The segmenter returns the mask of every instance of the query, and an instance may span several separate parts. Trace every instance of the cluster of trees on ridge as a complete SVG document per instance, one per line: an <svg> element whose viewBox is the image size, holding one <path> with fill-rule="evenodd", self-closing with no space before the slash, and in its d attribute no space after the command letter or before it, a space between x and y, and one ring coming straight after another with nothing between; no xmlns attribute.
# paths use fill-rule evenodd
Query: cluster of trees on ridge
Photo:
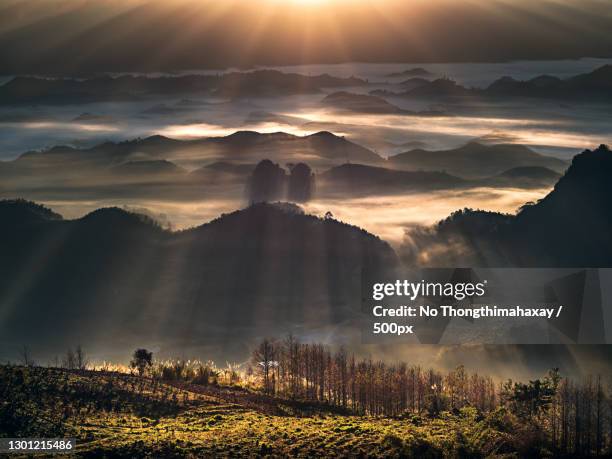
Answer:
<svg viewBox="0 0 612 459"><path fill-rule="evenodd" d="M322 344L301 343L292 336L280 341L264 339L253 351L250 368L258 378L261 390L268 394L291 399L299 399L325 403L344 408L361 415L379 415L414 419L420 416L439 417L446 411L460 416L464 409L475 409L495 423L515 424L558 453L583 456L612 453L612 389L605 385L601 377L587 376L581 384L561 376L559 369L552 369L545 377L524 383L511 381L496 382L489 376L467 372L463 365L446 373L400 362L392 364L370 359L358 359L342 347L334 352Z"/></svg>

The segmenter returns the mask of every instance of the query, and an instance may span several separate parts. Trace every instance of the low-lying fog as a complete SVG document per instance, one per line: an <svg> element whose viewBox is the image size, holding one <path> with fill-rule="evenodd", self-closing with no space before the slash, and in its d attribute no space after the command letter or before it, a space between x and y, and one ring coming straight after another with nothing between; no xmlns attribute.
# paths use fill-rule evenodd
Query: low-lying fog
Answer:
<svg viewBox="0 0 612 459"><path fill-rule="evenodd" d="M454 104L441 106L427 102L389 97L390 102L406 110L438 110L449 115L434 118L403 115L369 116L347 113L340 115L321 106L324 94L268 98L255 98L230 101L202 97L192 98L181 96L134 102L120 102L57 106L0 107L0 159L13 158L25 151L61 144L88 146L107 140L123 140L159 134L180 138L227 135L237 130L280 131L303 135L325 129L348 137L385 155L402 151L410 144L432 149L456 147L470 139L500 140L531 145L537 150L568 157L583 149L612 139L612 126L608 121L612 113L610 105L584 104L564 104L546 101L516 101L492 104L473 101L467 106ZM496 64L427 64L422 66L432 74L426 78L449 77L469 87L484 87L505 74L520 79L546 74L564 77L590 71L612 61L604 59L582 59L573 61L519 62ZM414 64L338 64L278 68L283 71L314 75L326 72L335 76L354 76L367 79L371 85L365 87L340 89L364 93L378 88L400 93L400 83L410 76L388 76L420 65Z"/></svg>
<svg viewBox="0 0 612 459"><path fill-rule="evenodd" d="M466 190L449 190L434 192L346 199L316 199L302 206L307 213L322 217L329 211L337 219L363 228L397 247L402 243L406 229L416 225L430 225L446 217L454 211L467 207L477 208L509 213L513 213L522 205L529 201L536 201L547 194L548 189L525 190L521 189L506 189L479 188ZM116 206L151 215L161 223L176 230L196 226L244 206L244 200L231 197L227 199L215 199L187 202L140 199L94 200L46 201L46 204L66 218L76 218L101 207Z"/></svg>
<svg viewBox="0 0 612 459"><path fill-rule="evenodd" d="M436 149L455 148L477 138L480 142L525 144L537 151L566 159L583 150L612 140L611 107L606 105L525 100L498 102L471 100L468 106L455 103L442 106L400 97L387 97L388 101L405 110L434 110L444 112L443 116L423 117L408 114L378 115L333 111L320 104L325 94L222 100L198 96L166 98L135 102L120 102L59 106L0 107L0 159L11 159L26 151L55 145L90 146L106 141L118 141L158 134L181 139L228 135L238 130L255 130L261 132L285 132L303 136L326 129L369 148L384 157L415 148ZM407 194L380 197L336 199L316 199L304 206L307 212L323 215L329 210L338 219L360 226L396 245L401 242L406 228L416 224L432 224L463 206L511 213L527 201L534 201L544 196L549 189L477 189ZM417 67L423 67L432 74L430 78L449 77L469 87L484 87L505 74L520 79L546 74L565 77L590 71L612 61L603 59L584 59L575 61L519 62L493 64L364 64L319 65L277 68L283 71L314 75L325 73L343 77L354 76L367 79L371 86L341 89L364 93L376 89L401 92L399 83L409 77L388 75ZM99 207L114 205L142 211L146 209L163 222L169 222L174 230L194 226L245 205L241 189L235 189L222 195L186 201L167 196L131 198L75 191L70 198L52 193L23 196L46 204L68 218L78 217ZM14 197L9 189L1 190L1 197Z"/></svg>

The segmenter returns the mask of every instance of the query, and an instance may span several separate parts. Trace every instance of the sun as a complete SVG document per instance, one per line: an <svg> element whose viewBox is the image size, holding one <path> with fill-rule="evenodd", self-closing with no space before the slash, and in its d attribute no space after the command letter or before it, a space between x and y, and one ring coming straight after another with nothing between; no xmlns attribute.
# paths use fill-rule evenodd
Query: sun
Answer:
<svg viewBox="0 0 612 459"><path fill-rule="evenodd" d="M311 6L317 6L332 3L333 0L286 0L286 2L291 3L296 5Z"/></svg>

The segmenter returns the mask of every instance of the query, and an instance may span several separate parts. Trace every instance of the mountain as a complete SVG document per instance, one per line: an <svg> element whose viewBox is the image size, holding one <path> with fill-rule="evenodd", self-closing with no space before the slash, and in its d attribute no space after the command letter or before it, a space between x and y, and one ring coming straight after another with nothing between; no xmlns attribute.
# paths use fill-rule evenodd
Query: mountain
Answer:
<svg viewBox="0 0 612 459"><path fill-rule="evenodd" d="M392 114L411 113L400 108L388 102L384 99L380 97L372 95L356 94L342 91L333 93L325 97L322 102L324 105L339 109L363 113L380 114Z"/></svg>
<svg viewBox="0 0 612 459"><path fill-rule="evenodd" d="M150 218L115 208L100 209L76 220L66 220L32 203L20 201L0 201L0 243L2 255L0 262L0 335L2 343L46 344L51 352L62 352L70 343L87 341L88 349L95 349L97 342L105 347L146 345L164 349L189 349L209 346L226 347L227 356L243 354L246 343L261 335L280 336L295 326L313 330L320 326L333 326L360 313L362 284L383 278L397 268L397 257L389 245L364 230L329 218L323 219L304 214L296 205L258 204L220 217L204 225L181 232L166 232Z"/></svg>
<svg viewBox="0 0 612 459"><path fill-rule="evenodd" d="M292 73L288 74L273 70L259 70L246 73L233 72L221 76L212 95L224 97L249 97L253 96L272 97L279 95L318 93L325 88L360 86L367 85L366 81L355 77L343 78L334 77L327 74L309 76Z"/></svg>
<svg viewBox="0 0 612 459"><path fill-rule="evenodd" d="M192 75L155 77L126 75L114 77L108 76L81 79L67 78L45 78L33 76L17 76L0 86L0 103L9 105L40 104L58 105L116 101L135 101L142 100L155 96L169 96L198 94L232 98L237 97L251 97L316 93L325 88L366 85L366 81L355 78L339 78L328 75L308 76L271 70L259 70L250 72L234 72L218 75Z"/></svg>
<svg viewBox="0 0 612 459"><path fill-rule="evenodd" d="M612 65L607 64L590 72L565 79L547 75L540 76L524 81L516 80L510 77L504 77L492 83L485 91L487 95L500 96L511 96L553 98L561 99L574 98L595 98L608 100L612 98Z"/></svg>
<svg viewBox="0 0 612 459"><path fill-rule="evenodd" d="M607 64L590 72L563 79L549 75L541 75L525 81L517 80L508 76L503 77L493 82L486 89L467 88L448 78L440 78L432 81L413 79L406 81L407 90L400 93L393 93L383 90L372 91L373 95L382 96L389 95L414 98L442 98L465 97L490 98L509 97L547 98L563 100L568 99L585 99L610 100L612 96L612 65Z"/></svg>
<svg viewBox="0 0 612 459"><path fill-rule="evenodd" d="M539 154L522 145L508 144L485 145L475 142L471 142L459 148L448 150L432 151L417 149L389 157L389 162L396 168L412 170L446 171L451 174L466 178L487 177L503 173L509 169L517 167L543 167L551 169L556 172L563 172L567 166L565 162L559 159Z"/></svg>
<svg viewBox="0 0 612 459"><path fill-rule="evenodd" d="M199 167L217 161L233 161L253 163L265 158L284 163L299 162L305 159L312 164L339 164L347 160L368 163L379 163L384 160L373 152L344 138L325 131L302 137L284 133L260 133L252 131L239 131L224 137L216 137L191 140L177 140L158 135L145 138L121 142L107 142L90 148L80 149L67 146L57 146L47 150L27 152L12 162L4 163L27 169L29 174L32 170L54 170L60 173L69 165L91 168L120 164L127 161L138 160L168 160L187 167Z"/></svg>
<svg viewBox="0 0 612 459"><path fill-rule="evenodd" d="M474 96L475 90L465 88L449 78L440 78L415 87L397 95L406 97L423 98L438 98Z"/></svg>
<svg viewBox="0 0 612 459"><path fill-rule="evenodd" d="M423 78L418 77L414 77L401 82L400 84L404 89L409 90L424 86L431 82L430 80Z"/></svg>
<svg viewBox="0 0 612 459"><path fill-rule="evenodd" d="M607 146L603 145L595 150L587 150L574 157L571 165L547 196L536 203L527 203L516 216L467 209L457 212L430 229L419 230L409 236L412 242L401 250L405 261L410 264L418 264L424 260L418 255L436 247L436 266L491 266L495 267L514 266L547 267L609 267L612 262L612 207L609 200L612 195L612 153ZM445 246L445 251L437 250Z"/></svg>
<svg viewBox="0 0 612 459"><path fill-rule="evenodd" d="M391 73L385 76L388 77L420 77L431 76L432 73L421 67L416 67L418 68L413 68L405 70L401 72Z"/></svg>
<svg viewBox="0 0 612 459"><path fill-rule="evenodd" d="M403 171L357 164L345 164L333 168L319 175L317 187L320 194L334 194L338 193L348 196L382 195L387 194L446 189L470 186L469 182L442 172L423 172Z"/></svg>

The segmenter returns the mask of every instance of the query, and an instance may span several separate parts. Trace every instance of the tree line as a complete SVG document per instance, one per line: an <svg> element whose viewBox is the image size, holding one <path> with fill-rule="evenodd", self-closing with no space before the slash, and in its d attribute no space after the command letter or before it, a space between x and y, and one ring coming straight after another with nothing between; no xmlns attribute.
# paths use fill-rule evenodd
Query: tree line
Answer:
<svg viewBox="0 0 612 459"><path fill-rule="evenodd" d="M496 382L491 377L468 371L462 365L446 373L400 362L388 363L367 358L359 359L342 347L334 351L320 343L302 343L290 335L282 340L263 339L253 351L247 375L255 378L264 393L285 398L305 400L341 407L361 415L390 416L394 417L439 416L443 411L460 415L463 409L473 409L510 426L519 426L531 435L537 436L558 454L599 455L612 454L612 399L609 385L604 384L601 377L589 377L579 383L562 376L558 369L552 369L545 377L524 383L511 380Z"/></svg>

